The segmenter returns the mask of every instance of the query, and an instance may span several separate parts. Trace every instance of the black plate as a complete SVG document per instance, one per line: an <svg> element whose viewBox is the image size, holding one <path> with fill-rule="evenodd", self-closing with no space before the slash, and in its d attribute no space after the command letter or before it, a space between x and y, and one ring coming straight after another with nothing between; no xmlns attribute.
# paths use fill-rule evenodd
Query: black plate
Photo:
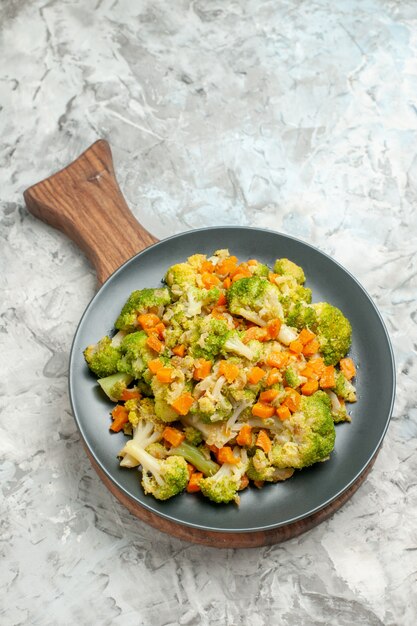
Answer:
<svg viewBox="0 0 417 626"><path fill-rule="evenodd" d="M169 238L150 247L127 262L110 277L91 301L80 322L74 339L70 360L70 394L74 415L82 437L98 464L112 481L129 496L151 511L182 524L215 531L246 532L270 529L305 518L330 503L353 484L375 455L382 441L390 419L394 399L395 379L393 353L385 326L369 295L349 273L328 256L311 246L291 237L269 231L240 227L220 227L192 231ZM226 247L241 260L255 258L270 265L279 257L287 257L303 267L307 277L307 284L313 291L313 301L328 301L341 309L351 322L353 330L352 356L358 368L357 382L358 402L351 406L352 424L338 424L335 449L329 461L298 472L285 483L267 485L261 490L251 488L241 493L241 505L216 505L200 496L184 494L163 503L143 494L138 471L120 468L116 455L126 440L122 433L114 434L109 433L109 413L114 405L105 398L85 364L82 353L84 348L112 331L114 321L127 297L135 289L158 286L168 267L196 253L212 254L215 250Z"/></svg>

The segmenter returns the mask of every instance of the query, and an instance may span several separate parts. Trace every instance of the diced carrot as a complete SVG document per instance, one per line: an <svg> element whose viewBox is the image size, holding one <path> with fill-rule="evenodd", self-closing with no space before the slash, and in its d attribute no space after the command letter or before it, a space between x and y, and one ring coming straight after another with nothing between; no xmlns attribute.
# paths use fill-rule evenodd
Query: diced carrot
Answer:
<svg viewBox="0 0 417 626"><path fill-rule="evenodd" d="M240 370L238 366L225 360L221 360L219 366L219 375L225 377L228 383L234 382L239 375Z"/></svg>
<svg viewBox="0 0 417 626"><path fill-rule="evenodd" d="M231 281L230 277L226 277L223 282L223 285L225 289L229 289L231 285Z"/></svg>
<svg viewBox="0 0 417 626"><path fill-rule="evenodd" d="M231 272L235 270L237 266L237 258L233 256L231 256L224 259L219 263L216 266L216 273L223 276L223 275L227 275Z"/></svg>
<svg viewBox="0 0 417 626"><path fill-rule="evenodd" d="M216 306L223 306L227 304L227 300L226 295L223 291L220 295L216 304Z"/></svg>
<svg viewBox="0 0 417 626"><path fill-rule="evenodd" d="M191 464L187 462L187 468L189 479L190 479L192 474L196 471L195 467Z"/></svg>
<svg viewBox="0 0 417 626"><path fill-rule="evenodd" d="M268 280L273 283L275 283L275 280L279 275L275 273L271 272L268 275Z"/></svg>
<svg viewBox="0 0 417 626"><path fill-rule="evenodd" d="M154 374L156 374L158 370L164 367L164 366L162 362L159 358L151 360L148 363L148 367L150 371Z"/></svg>
<svg viewBox="0 0 417 626"><path fill-rule="evenodd" d="M289 353L282 351L278 352L271 352L266 360L267 365L276 368L280 369L286 366L287 362L288 364Z"/></svg>
<svg viewBox="0 0 417 626"><path fill-rule="evenodd" d="M266 374L266 372L261 368L257 366L254 366L249 372L247 376L247 381L251 384L257 384Z"/></svg>
<svg viewBox="0 0 417 626"><path fill-rule="evenodd" d="M335 385L335 368L331 365L326 367L325 368L320 378L320 386L322 389L333 388Z"/></svg>
<svg viewBox="0 0 417 626"><path fill-rule="evenodd" d="M230 446L225 446L220 448L217 454L217 459L220 464L227 463L232 464L236 464L240 461L239 457L235 457L232 450Z"/></svg>
<svg viewBox="0 0 417 626"><path fill-rule="evenodd" d="M245 474L242 475L241 479L238 491L239 490L240 491L246 488L249 484L249 479L247 475Z"/></svg>
<svg viewBox="0 0 417 626"><path fill-rule="evenodd" d="M193 377L196 380L202 380L207 377L210 373L212 365L211 361L202 358L200 359L196 359L195 363L195 367Z"/></svg>
<svg viewBox="0 0 417 626"><path fill-rule="evenodd" d="M163 440L164 439L174 447L178 446L185 440L185 435L180 431L174 427L166 426L162 433Z"/></svg>
<svg viewBox="0 0 417 626"><path fill-rule="evenodd" d="M174 379L174 369L171 367L162 367L161 369L160 367L156 373L156 376L159 382L164 383L171 383Z"/></svg>
<svg viewBox="0 0 417 626"><path fill-rule="evenodd" d="M295 390L289 387L286 387L285 390L287 394L281 405L287 406L292 413L298 410L301 400L301 395Z"/></svg>
<svg viewBox="0 0 417 626"><path fill-rule="evenodd" d="M310 380L308 381L302 385L301 390L302 394L307 396L311 395L316 391L317 391L319 386L318 381L314 380Z"/></svg>
<svg viewBox="0 0 417 626"><path fill-rule="evenodd" d="M303 346L302 342L298 339L294 340L295 341L290 342L289 347L290 351L296 354L300 354L303 350Z"/></svg>
<svg viewBox="0 0 417 626"><path fill-rule="evenodd" d="M276 409L276 413L280 420L284 420L289 418L291 415L291 413L289 409L286 405L281 405Z"/></svg>
<svg viewBox="0 0 417 626"><path fill-rule="evenodd" d="M256 340L262 342L269 340L269 334L267 328L262 328L254 326L246 330L242 338L243 343L247 343L252 340Z"/></svg>
<svg viewBox="0 0 417 626"><path fill-rule="evenodd" d="M252 275L252 273L247 268L246 270L240 269L241 270L237 273L233 275L232 280L233 283L243 278L251 277Z"/></svg>
<svg viewBox="0 0 417 626"><path fill-rule="evenodd" d="M241 428L237 437L236 436L236 441L238 445L243 446L247 446L247 447L251 446L252 442L252 427L248 424L244 424Z"/></svg>
<svg viewBox="0 0 417 626"><path fill-rule="evenodd" d="M315 338L316 337L315 333L314 333L306 328L305 328L301 330L301 331L298 338L302 343L304 345Z"/></svg>
<svg viewBox="0 0 417 626"><path fill-rule="evenodd" d="M282 381L282 375L281 373L278 369L275 368L271 369L268 375L266 382L267 386L270 386Z"/></svg>
<svg viewBox="0 0 417 626"><path fill-rule="evenodd" d="M207 261L207 260L202 263L200 270L203 274L203 272L214 273L212 272L216 269L215 268L214 264L210 261Z"/></svg>
<svg viewBox="0 0 417 626"><path fill-rule="evenodd" d="M211 315L216 319L221 319L225 320L226 319L224 315L224 307L220 307L222 308L213 308L211 312Z"/></svg>
<svg viewBox="0 0 417 626"><path fill-rule="evenodd" d="M113 422L109 429L114 432L119 432L128 421L128 411L125 407L121 405L117 405L113 410L111 414L112 416Z"/></svg>
<svg viewBox="0 0 417 626"><path fill-rule="evenodd" d="M217 457L217 455L219 448L212 444L207 446L212 453Z"/></svg>
<svg viewBox="0 0 417 626"><path fill-rule="evenodd" d="M268 390L261 392L259 398L260 402L266 403L270 403L271 402L277 397L279 392L275 389L268 389Z"/></svg>
<svg viewBox="0 0 417 626"><path fill-rule="evenodd" d="M250 266L256 266L260 263L255 259L251 259L247 261L247 265Z"/></svg>
<svg viewBox="0 0 417 626"><path fill-rule="evenodd" d="M192 472L191 476L187 485L186 490L189 493L195 493L200 491L200 482L203 477L203 473L201 472Z"/></svg>
<svg viewBox="0 0 417 626"><path fill-rule="evenodd" d="M143 329L151 328L157 325L160 321L159 317L156 315L152 313L146 313L148 314L143 314L139 315L137 319L139 324L141 325Z"/></svg>
<svg viewBox="0 0 417 626"><path fill-rule="evenodd" d="M262 448L267 455L270 451L272 446L271 441L266 431L262 429L263 430L260 430L256 440L256 446Z"/></svg>
<svg viewBox="0 0 417 626"><path fill-rule="evenodd" d="M275 409L270 405L265 404L260 402L258 402L252 406L252 414L257 417L264 419L271 417L274 415Z"/></svg>
<svg viewBox="0 0 417 626"><path fill-rule="evenodd" d="M121 394L121 395L120 399L123 401L127 401L133 399L138 399L142 398L140 392L136 389L124 389Z"/></svg>
<svg viewBox="0 0 417 626"><path fill-rule="evenodd" d="M300 372L301 376L311 379L311 378L318 379L319 377L315 371L308 362L307 364Z"/></svg>
<svg viewBox="0 0 417 626"><path fill-rule="evenodd" d="M156 336L152 334L148 338L146 342L147 345L152 349L157 352L161 352L163 349L163 344Z"/></svg>
<svg viewBox="0 0 417 626"><path fill-rule="evenodd" d="M302 349L302 352L304 356L311 356L315 354L319 351L320 345L318 340L316 339L312 339L312 340L305 344Z"/></svg>
<svg viewBox="0 0 417 626"><path fill-rule="evenodd" d="M221 282L219 278L215 275L208 272L204 272L201 276L202 282L205 288L208 289L219 284Z"/></svg>
<svg viewBox="0 0 417 626"><path fill-rule="evenodd" d="M181 344L176 346L172 349L172 351L176 356L183 357L185 353L185 345Z"/></svg>
<svg viewBox="0 0 417 626"><path fill-rule="evenodd" d="M322 357L317 357L308 361L308 365L314 372L317 376L318 377L320 377L324 371L325 365L323 360Z"/></svg>
<svg viewBox="0 0 417 626"><path fill-rule="evenodd" d="M266 326L269 336L270 339L276 339L280 331L282 323L279 319L275 319L268 322L267 327Z"/></svg>
<svg viewBox="0 0 417 626"><path fill-rule="evenodd" d="M356 369L353 360L349 357L347 357L340 360L340 368L345 377L349 380L351 380L356 374Z"/></svg>
<svg viewBox="0 0 417 626"><path fill-rule="evenodd" d="M160 340L164 339L166 329L164 324L161 322L159 323L153 327L149 328L145 328L145 332L150 336L151 335L156 335Z"/></svg>
<svg viewBox="0 0 417 626"><path fill-rule="evenodd" d="M187 415L191 407L194 402L194 398L190 393L186 392L178 397L171 405L178 414L183 415Z"/></svg>

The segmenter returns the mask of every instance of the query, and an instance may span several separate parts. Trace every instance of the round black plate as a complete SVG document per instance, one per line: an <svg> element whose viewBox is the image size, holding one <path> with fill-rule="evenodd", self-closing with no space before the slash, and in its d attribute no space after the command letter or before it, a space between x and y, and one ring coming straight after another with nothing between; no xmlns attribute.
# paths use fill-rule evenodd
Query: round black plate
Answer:
<svg viewBox="0 0 417 626"><path fill-rule="evenodd" d="M115 485L143 506L157 514L182 524L214 531L235 532L249 532L269 529L297 521L310 515L329 504L354 483L376 454L387 429L394 401L395 373L392 349L383 321L369 296L356 280L335 261L315 248L294 238L270 231L241 227L220 227L192 231L161 241L130 259L107 280L89 304L80 322L74 339L70 360L70 394L74 415L82 437L98 464ZM241 505L217 505L200 496L184 494L163 503L143 494L137 470L121 469L116 456L126 439L122 433L114 434L109 433L109 413L114 405L105 398L85 364L82 352L87 345L112 332L114 322L128 295L135 289L158 286L168 267L196 253L211 254L219 248L227 248L241 260L255 258L270 265L279 257L287 257L303 267L307 277L306 285L313 289L313 301L327 301L339 307L350 320L353 330L352 356L357 366L357 381L358 402L351 406L352 422L337 425L336 447L329 461L298 472L284 483L266 485L262 490L250 488L241 493Z"/></svg>

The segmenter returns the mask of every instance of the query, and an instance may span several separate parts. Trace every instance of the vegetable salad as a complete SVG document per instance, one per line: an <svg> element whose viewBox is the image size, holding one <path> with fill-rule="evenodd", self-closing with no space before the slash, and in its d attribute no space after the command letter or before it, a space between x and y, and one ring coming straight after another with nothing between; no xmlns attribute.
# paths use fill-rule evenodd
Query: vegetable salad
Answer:
<svg viewBox="0 0 417 626"><path fill-rule="evenodd" d="M357 401L354 384L355 365L347 354L351 344L351 325L341 311L327 302L313 303L311 290L305 286L304 270L289 259L281 258L271 268L255 259L241 262L227 250L218 250L211 256L196 254L168 269L161 288L136 290L128 298L115 322L116 334L86 348L83 356L105 394L116 404L111 413L111 432L123 431L130 438L119 452L121 467L141 469L141 481L144 492L164 501L182 492L199 493L217 503L239 502L239 493L251 484L261 489L265 484L286 480L296 471L328 459L335 445L335 423L351 420L345 404Z"/></svg>

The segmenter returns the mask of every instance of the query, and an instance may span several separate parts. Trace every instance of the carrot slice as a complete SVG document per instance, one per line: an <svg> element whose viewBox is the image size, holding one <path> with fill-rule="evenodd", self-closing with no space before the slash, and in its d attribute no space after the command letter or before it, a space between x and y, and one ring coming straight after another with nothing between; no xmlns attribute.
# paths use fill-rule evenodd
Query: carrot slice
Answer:
<svg viewBox="0 0 417 626"><path fill-rule="evenodd" d="M260 430L256 440L256 446L262 448L266 454L268 454L272 448L272 444L270 439L266 431L262 429L263 430Z"/></svg>
<svg viewBox="0 0 417 626"><path fill-rule="evenodd" d="M289 347L290 351L296 354L300 354L303 350L303 346L302 342L298 339L296 339L289 344Z"/></svg>
<svg viewBox="0 0 417 626"><path fill-rule="evenodd" d="M314 380L308 380L303 386L302 384L301 390L302 394L307 396L311 395L316 391L317 391L319 386L318 381Z"/></svg>
<svg viewBox="0 0 417 626"><path fill-rule="evenodd" d="M187 392L179 396L171 405L178 414L183 415L187 415L191 407L194 402L194 398L191 394Z"/></svg>
<svg viewBox="0 0 417 626"><path fill-rule="evenodd" d="M196 380L202 380L207 377L210 373L212 365L211 361L203 359L197 359L195 362L195 367L193 377Z"/></svg>
<svg viewBox="0 0 417 626"><path fill-rule="evenodd" d="M286 366L289 356L287 352L282 351L278 352L271 352L269 356L267 357L266 362L269 366L280 369Z"/></svg>
<svg viewBox="0 0 417 626"><path fill-rule="evenodd" d="M223 285L225 289L229 289L231 285L231 281L230 277L226 277L223 282Z"/></svg>
<svg viewBox="0 0 417 626"><path fill-rule="evenodd" d="M266 374L266 372L261 368L257 366L254 366L249 372L247 376L247 381L251 384L257 384Z"/></svg>
<svg viewBox="0 0 417 626"><path fill-rule="evenodd" d="M253 415L262 419L265 419L273 416L275 411L274 407L271 406L260 402L257 402L252 408L252 413Z"/></svg>
<svg viewBox="0 0 417 626"><path fill-rule="evenodd" d="M298 338L302 343L304 345L308 343L312 340L316 338L316 334L306 328L305 328L301 330L301 331Z"/></svg>
<svg viewBox="0 0 417 626"><path fill-rule="evenodd" d="M219 366L219 375L225 377L228 383L234 382L239 375L240 370L237 364L229 363L225 360L221 360Z"/></svg>
<svg viewBox="0 0 417 626"><path fill-rule="evenodd" d="M208 289L219 284L221 282L219 278L215 275L208 272L204 272L201 276L202 282L205 288Z"/></svg>
<svg viewBox="0 0 417 626"><path fill-rule="evenodd" d="M242 338L243 343L247 343L252 340L257 340L261 342L267 341L270 337L267 328L262 328L254 326L246 330Z"/></svg>
<svg viewBox="0 0 417 626"><path fill-rule="evenodd" d="M144 329L151 328L155 326L160 322L160 318L156 315L151 313L146 313L148 314L142 314L137 317L138 322L142 327Z"/></svg>
<svg viewBox="0 0 417 626"><path fill-rule="evenodd" d="M281 373L278 369L274 368L270 370L270 371L267 378L266 383L267 386L271 386L277 383L282 381L282 375Z"/></svg>
<svg viewBox="0 0 417 626"><path fill-rule="evenodd" d="M326 367L325 368L320 378L320 386L322 389L333 388L335 385L335 368L331 365Z"/></svg>
<svg viewBox="0 0 417 626"><path fill-rule="evenodd" d="M190 477L187 485L186 490L189 493L195 493L200 491L200 482L203 477L203 473L199 472L193 472Z"/></svg>
<svg viewBox="0 0 417 626"><path fill-rule="evenodd" d="M227 463L231 464L235 464L239 463L239 457L235 457L232 450L230 446L224 446L219 449L217 455L217 459L220 464Z"/></svg>
<svg viewBox="0 0 417 626"><path fill-rule="evenodd" d="M121 395L120 399L123 401L127 401L133 399L138 399L142 398L140 392L136 389L124 389Z"/></svg>
<svg viewBox="0 0 417 626"><path fill-rule="evenodd" d="M164 367L164 366L162 362L159 358L151 360L148 363L148 367L150 371L154 374L156 374L158 370Z"/></svg>
<svg viewBox="0 0 417 626"><path fill-rule="evenodd" d="M282 323L279 319L276 319L269 321L266 327L269 335L270 340L271 339L276 339L280 331Z"/></svg>
<svg viewBox="0 0 417 626"><path fill-rule="evenodd" d="M164 439L174 447L178 446L185 440L185 436L182 432L177 429L173 427L168 426L164 428L162 435L163 439Z"/></svg>
<svg viewBox="0 0 417 626"><path fill-rule="evenodd" d="M289 387L286 387L285 390L287 394L285 398L282 403L282 405L287 406L292 413L298 410L301 400L301 395L295 390Z"/></svg>
<svg viewBox="0 0 417 626"><path fill-rule="evenodd" d="M216 306L223 306L227 304L227 300L226 295L223 291L220 295L216 304Z"/></svg>
<svg viewBox="0 0 417 626"><path fill-rule="evenodd" d="M266 403L270 403L271 402L277 397L279 392L275 389L268 389L268 390L261 392L259 398L260 402Z"/></svg>
<svg viewBox="0 0 417 626"><path fill-rule="evenodd" d="M113 410L111 414L112 416L113 422L109 429L114 432L119 432L128 421L128 411L125 407L121 405L117 405Z"/></svg>
<svg viewBox="0 0 417 626"><path fill-rule="evenodd" d="M161 352L163 349L163 344L156 336L152 334L148 338L146 342L147 345L152 349L157 352Z"/></svg>
<svg viewBox="0 0 417 626"><path fill-rule="evenodd" d="M203 262L201 266L201 272L205 272L212 273L215 269L215 268L214 264L210 261L207 261L207 260Z"/></svg>
<svg viewBox="0 0 417 626"><path fill-rule="evenodd" d="M252 428L249 424L244 424L241 428L237 437L236 436L236 441L239 446L251 446L252 442Z"/></svg>
<svg viewBox="0 0 417 626"><path fill-rule="evenodd" d="M174 372L173 368L169 367L162 367L161 369L160 367L156 373L156 376L159 382L164 383L171 383L174 379Z"/></svg>
<svg viewBox="0 0 417 626"><path fill-rule="evenodd" d="M347 357L340 360L340 368L345 377L349 380L351 380L356 374L356 369L354 363L352 359L348 357Z"/></svg>
<svg viewBox="0 0 417 626"><path fill-rule="evenodd" d="M157 325L150 328L145 328L145 332L149 335L147 336L153 335L157 336L160 340L163 340L165 335L165 329L166 331L165 325L161 322L157 324Z"/></svg>
<svg viewBox="0 0 417 626"><path fill-rule="evenodd" d="M185 353L185 345L183 344L179 344L181 345L175 346L172 350L172 352L177 356L183 357Z"/></svg>
<svg viewBox="0 0 417 626"><path fill-rule="evenodd" d="M315 354L319 351L320 345L318 340L316 339L312 339L312 340L305 344L302 349L302 352L304 356L311 356Z"/></svg>
<svg viewBox="0 0 417 626"><path fill-rule="evenodd" d="M234 256L231 256L224 259L219 263L216 266L216 273L217 273L223 276L223 275L227 275L236 270L237 264L238 259Z"/></svg>
<svg viewBox="0 0 417 626"><path fill-rule="evenodd" d="M276 413L280 420L282 420L282 421L289 418L291 415L291 413L288 407L284 405L282 405L276 409Z"/></svg>

